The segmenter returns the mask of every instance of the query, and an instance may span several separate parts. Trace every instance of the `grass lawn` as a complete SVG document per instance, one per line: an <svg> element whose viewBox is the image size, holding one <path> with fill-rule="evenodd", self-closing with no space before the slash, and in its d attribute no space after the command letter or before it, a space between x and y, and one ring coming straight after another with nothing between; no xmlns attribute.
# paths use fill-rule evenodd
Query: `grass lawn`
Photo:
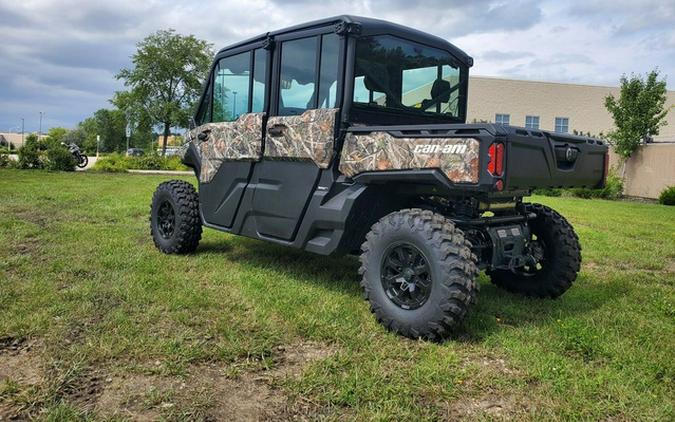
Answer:
<svg viewBox="0 0 675 422"><path fill-rule="evenodd" d="M169 177L4 170L0 171L0 415L57 420L85 419L102 420L147 419L194 420L279 419L400 420L507 419L530 420L673 420L675 360L675 208L643 203L561 198L533 198L559 210L576 227L583 249L583 267L575 285L559 300L531 300L497 290L483 274L478 304L473 308L459 336L442 344L408 340L389 333L376 323L361 298L355 257L328 258L206 229L197 253L186 256L164 256L154 248L149 233L149 203L156 185Z"/></svg>

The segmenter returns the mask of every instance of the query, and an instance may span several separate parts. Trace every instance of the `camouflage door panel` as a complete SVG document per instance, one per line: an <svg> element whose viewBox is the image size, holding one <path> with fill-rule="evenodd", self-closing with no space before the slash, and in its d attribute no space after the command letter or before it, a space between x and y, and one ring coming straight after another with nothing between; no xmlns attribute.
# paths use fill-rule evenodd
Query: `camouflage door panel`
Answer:
<svg viewBox="0 0 675 422"><path fill-rule="evenodd" d="M278 116L270 117L267 122L267 128L279 127L281 131L281 136L274 137L268 133L265 140L265 150L264 157L269 158L295 160L311 160L319 167L324 169L328 167L333 156L335 129L336 120L338 109L313 109L306 111L302 114L297 116Z"/></svg>
<svg viewBox="0 0 675 422"><path fill-rule="evenodd" d="M265 113L250 113L241 115L236 121L226 122L208 123L200 126L190 131L190 137L198 151L201 159L201 170L199 178L201 183L207 183L211 181L224 161L257 161L261 160L262 150L263 122ZM209 130L206 141L199 141L198 134Z"/></svg>
<svg viewBox="0 0 675 422"><path fill-rule="evenodd" d="M344 174L350 177L363 172L372 171L419 169L428 168L439 168L452 182L465 183L477 183L479 175L479 158L480 144L478 140L471 138L396 138L386 132L372 132L367 134L347 133L341 155L339 170Z"/></svg>

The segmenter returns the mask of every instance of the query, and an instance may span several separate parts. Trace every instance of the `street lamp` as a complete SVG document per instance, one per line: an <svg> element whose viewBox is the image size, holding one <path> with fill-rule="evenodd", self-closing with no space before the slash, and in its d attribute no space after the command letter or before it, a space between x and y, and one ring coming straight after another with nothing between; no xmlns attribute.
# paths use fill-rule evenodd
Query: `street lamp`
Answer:
<svg viewBox="0 0 675 422"><path fill-rule="evenodd" d="M41 138L42 134L42 122L43 114L44 114L41 110L39 113L40 117L39 122L39 127L38 142Z"/></svg>
<svg viewBox="0 0 675 422"><path fill-rule="evenodd" d="M21 127L22 143L22 147L24 143L24 118L21 118L22 123Z"/></svg>

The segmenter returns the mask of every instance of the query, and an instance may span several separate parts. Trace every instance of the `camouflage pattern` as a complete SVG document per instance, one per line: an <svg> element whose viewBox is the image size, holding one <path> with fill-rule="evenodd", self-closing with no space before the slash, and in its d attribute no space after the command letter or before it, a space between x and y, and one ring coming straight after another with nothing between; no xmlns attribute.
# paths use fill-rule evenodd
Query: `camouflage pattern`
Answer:
<svg viewBox="0 0 675 422"><path fill-rule="evenodd" d="M301 160L311 160L319 167L324 169L328 167L333 156L335 123L338 109L311 109L298 116L277 116L269 118L267 124L268 129L276 125L285 125L282 130L282 136L274 137L267 134L265 140L265 157L278 159Z"/></svg>
<svg viewBox="0 0 675 422"><path fill-rule="evenodd" d="M191 141L195 144L201 158L201 170L199 178L201 183L207 183L211 181L224 161L260 161L262 153L262 132L265 113L248 113L240 116L237 120L230 122L207 123L196 128L190 132ZM209 131L206 141L199 141L198 134L205 131Z"/></svg>
<svg viewBox="0 0 675 422"><path fill-rule="evenodd" d="M471 138L397 138L386 132L375 132L360 134L351 132L346 135L340 161L339 170L344 174L350 177L363 172L372 171L437 168L444 172L451 182L466 183L477 183L479 175L479 158L480 144L478 140Z"/></svg>

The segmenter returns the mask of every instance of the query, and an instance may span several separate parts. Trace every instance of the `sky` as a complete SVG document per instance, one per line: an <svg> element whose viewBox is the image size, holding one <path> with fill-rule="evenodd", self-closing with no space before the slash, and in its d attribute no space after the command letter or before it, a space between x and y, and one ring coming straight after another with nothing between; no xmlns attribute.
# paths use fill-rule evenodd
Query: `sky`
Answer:
<svg viewBox="0 0 675 422"><path fill-rule="evenodd" d="M342 14L350 14L380 18L413 27L447 39L474 58L473 75L616 86L621 74L644 73L656 67L668 78L668 89L675 90L675 0L598 0L546 1L524 0L505 1L483 0L347 0L336 2L309 0L202 0L189 2L165 0L119 0L108 2L76 0L0 0L0 132L20 130L23 116L26 131L38 131L40 111L44 113L42 130L57 126L72 127L99 108L109 107L113 92L124 88L114 76L121 68L128 67L137 42L157 30L172 28L183 34L193 34L214 44L216 50L239 40L306 21Z"/></svg>

